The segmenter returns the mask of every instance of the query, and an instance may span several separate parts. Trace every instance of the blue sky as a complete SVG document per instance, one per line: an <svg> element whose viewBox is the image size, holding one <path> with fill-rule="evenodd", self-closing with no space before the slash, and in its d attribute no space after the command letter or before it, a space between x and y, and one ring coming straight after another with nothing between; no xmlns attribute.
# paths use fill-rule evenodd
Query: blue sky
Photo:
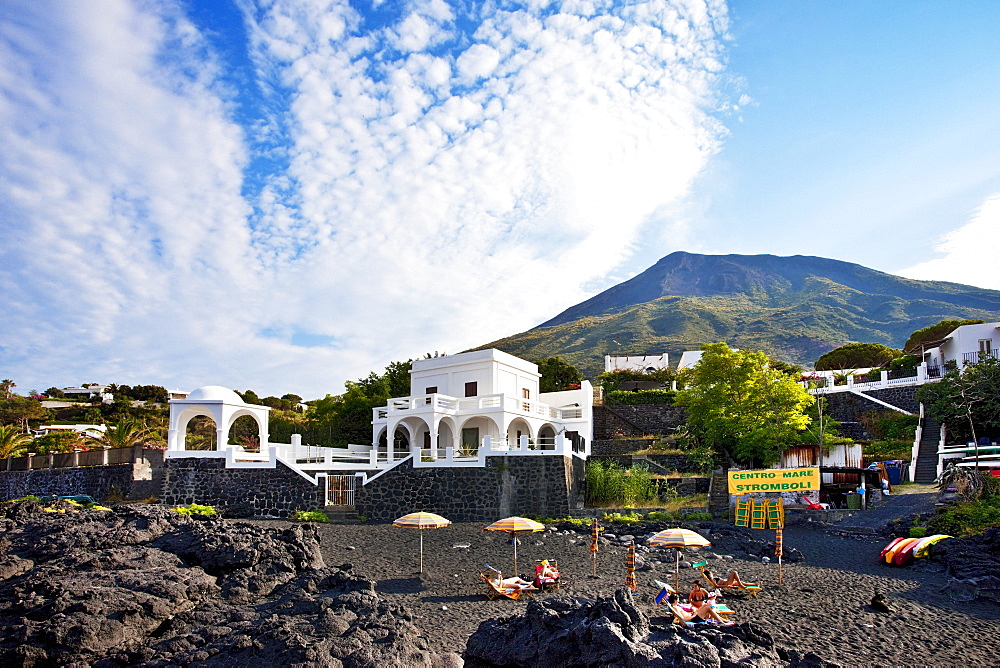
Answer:
<svg viewBox="0 0 1000 668"><path fill-rule="evenodd" d="M208 384L317 397L390 362L436 351L455 352L527 329L674 252L804 254L838 258L909 277L949 280L1000 289L993 259L1000 235L999 6L996 2L579 1L507 3L305 0L13 1L0 5L0 289L5 316L0 335L0 372L24 390L89 382L153 383L186 389Z"/></svg>

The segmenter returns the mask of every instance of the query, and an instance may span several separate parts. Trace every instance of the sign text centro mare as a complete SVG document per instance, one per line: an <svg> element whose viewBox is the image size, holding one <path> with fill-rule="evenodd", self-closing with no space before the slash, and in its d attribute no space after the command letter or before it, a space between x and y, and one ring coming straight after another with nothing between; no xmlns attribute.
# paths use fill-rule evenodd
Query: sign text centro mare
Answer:
<svg viewBox="0 0 1000 668"><path fill-rule="evenodd" d="M818 467L808 467L809 468L735 471L731 470L728 474L728 486L730 494L742 494L756 492L781 492L818 490L820 486L820 476Z"/></svg>

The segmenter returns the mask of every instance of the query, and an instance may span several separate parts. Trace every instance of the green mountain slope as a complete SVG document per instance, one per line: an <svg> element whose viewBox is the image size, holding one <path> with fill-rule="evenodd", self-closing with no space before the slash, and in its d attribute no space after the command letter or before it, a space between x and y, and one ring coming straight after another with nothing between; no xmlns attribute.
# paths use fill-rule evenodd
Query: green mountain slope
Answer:
<svg viewBox="0 0 1000 668"><path fill-rule="evenodd" d="M739 256L712 256L673 252L641 274L572 307L534 329L481 346L497 348L529 360L558 355L591 377L602 371L604 353L641 355L668 352L675 364L681 352L722 340L736 347L760 349L780 359L809 367L821 354L850 341L879 342L899 349L912 331L948 318L979 318L989 321L1000 320L1000 292L951 283L906 279L845 262L815 257Z"/></svg>

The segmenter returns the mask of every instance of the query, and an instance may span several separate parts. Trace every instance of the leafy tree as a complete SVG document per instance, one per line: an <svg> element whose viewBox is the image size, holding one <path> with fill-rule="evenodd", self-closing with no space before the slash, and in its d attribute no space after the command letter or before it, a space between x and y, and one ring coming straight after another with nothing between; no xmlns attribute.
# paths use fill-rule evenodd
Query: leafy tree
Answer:
<svg viewBox="0 0 1000 668"><path fill-rule="evenodd" d="M50 387L43 393L48 397L54 399L58 399L63 398L67 395L59 388L55 387Z"/></svg>
<svg viewBox="0 0 1000 668"><path fill-rule="evenodd" d="M32 437L14 425L0 425L0 458L5 458L16 456L26 449L27 445L33 441Z"/></svg>
<svg viewBox="0 0 1000 668"><path fill-rule="evenodd" d="M258 405L263 405L259 396L251 389L247 389L246 391L237 393L245 403L249 404Z"/></svg>
<svg viewBox="0 0 1000 668"><path fill-rule="evenodd" d="M578 388L583 380L583 375L577 368L557 357L548 357L534 361L541 375L539 391L543 393Z"/></svg>
<svg viewBox="0 0 1000 668"><path fill-rule="evenodd" d="M926 347L932 347L938 343L948 334L959 326L970 324L981 324L986 321L972 319L970 320L943 320L933 325L914 331L903 346L903 353L921 355Z"/></svg>
<svg viewBox="0 0 1000 668"><path fill-rule="evenodd" d="M815 370L836 370L840 369L875 368L888 364L894 359L901 355L900 351L878 343L848 343L833 350L821 356L815 363Z"/></svg>
<svg viewBox="0 0 1000 668"><path fill-rule="evenodd" d="M118 422L116 428L109 428L100 438L95 439L100 445L115 448L131 447L139 443L143 443L152 436L155 430L144 423L132 418L125 418Z"/></svg>
<svg viewBox="0 0 1000 668"><path fill-rule="evenodd" d="M85 448L81 435L74 431L59 431L35 438L31 446L33 451L39 454L72 452L75 448Z"/></svg>
<svg viewBox="0 0 1000 668"><path fill-rule="evenodd" d="M706 346L701 360L693 367L682 372L687 388L676 393L675 404L686 407L688 412L687 435L701 446L709 446L719 457L747 465L766 465L777 461L783 448L800 440L799 432L809 425L809 417L803 412L815 400L791 376L770 367L768 356L760 351L743 350L735 351L723 342Z"/></svg>
<svg viewBox="0 0 1000 668"><path fill-rule="evenodd" d="M994 436L1000 434L1000 386L1000 359L990 357L960 368L953 362L947 363L946 372L939 382L925 385L918 390L916 398L925 404L929 413L951 431L978 443L977 433Z"/></svg>
<svg viewBox="0 0 1000 668"><path fill-rule="evenodd" d="M128 396L135 400L156 403L166 403L169 398L168 392L164 387L156 385L138 385L133 387L121 386Z"/></svg>
<svg viewBox="0 0 1000 668"><path fill-rule="evenodd" d="M43 407L40 401L16 395L12 395L6 399L0 402L0 424L18 424L23 432L27 432L29 428L29 422L47 419L51 413Z"/></svg>

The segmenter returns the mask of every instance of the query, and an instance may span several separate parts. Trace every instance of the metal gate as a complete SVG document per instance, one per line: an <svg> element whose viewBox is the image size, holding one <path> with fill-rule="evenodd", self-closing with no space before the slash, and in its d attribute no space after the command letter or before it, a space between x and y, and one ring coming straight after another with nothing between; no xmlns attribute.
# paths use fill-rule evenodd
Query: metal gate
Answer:
<svg viewBox="0 0 1000 668"><path fill-rule="evenodd" d="M328 475L326 478L327 482L326 493L326 506L344 506L353 508L355 504L355 490L356 476L352 475Z"/></svg>

